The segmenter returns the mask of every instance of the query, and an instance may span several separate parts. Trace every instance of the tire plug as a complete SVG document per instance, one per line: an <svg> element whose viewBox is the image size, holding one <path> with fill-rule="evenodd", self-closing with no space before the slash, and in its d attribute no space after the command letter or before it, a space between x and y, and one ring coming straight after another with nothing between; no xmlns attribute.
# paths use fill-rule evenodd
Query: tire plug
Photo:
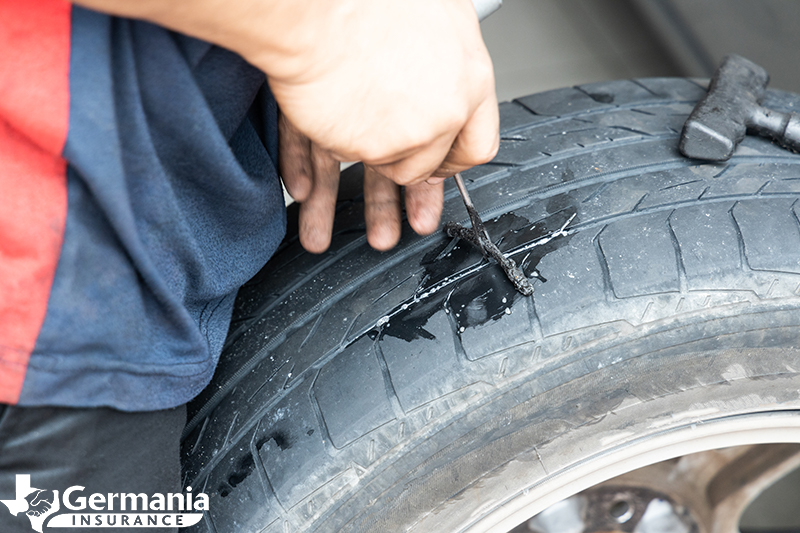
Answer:
<svg viewBox="0 0 800 533"><path fill-rule="evenodd" d="M526 296L533 295L534 287L530 281L512 259L503 254L495 244L491 241L484 225L478 213L473 204L460 173L456 173L454 178L472 225L472 230L453 222L448 222L445 226L445 231L449 236L466 240L478 248L486 259L492 258L498 263L517 291Z"/></svg>

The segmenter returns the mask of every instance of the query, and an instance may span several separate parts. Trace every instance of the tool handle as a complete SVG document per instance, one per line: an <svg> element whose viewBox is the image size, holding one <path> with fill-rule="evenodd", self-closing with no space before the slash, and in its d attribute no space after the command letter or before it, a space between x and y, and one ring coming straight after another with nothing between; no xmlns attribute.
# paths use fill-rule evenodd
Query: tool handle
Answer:
<svg viewBox="0 0 800 533"><path fill-rule="evenodd" d="M479 20L483 20L502 6L502 0L472 0Z"/></svg>
<svg viewBox="0 0 800 533"><path fill-rule="evenodd" d="M800 151L800 115L794 112L786 113L765 108L759 106L758 108L749 119L747 125L750 129L763 136L766 136L774 139L786 147L796 151Z"/></svg>

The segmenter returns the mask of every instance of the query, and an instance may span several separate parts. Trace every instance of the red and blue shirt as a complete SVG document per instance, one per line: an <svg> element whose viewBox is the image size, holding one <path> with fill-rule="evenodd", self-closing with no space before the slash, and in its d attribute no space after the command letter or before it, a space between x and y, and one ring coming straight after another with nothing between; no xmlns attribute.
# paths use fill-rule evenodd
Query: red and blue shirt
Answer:
<svg viewBox="0 0 800 533"><path fill-rule="evenodd" d="M125 410L155 410L186 403L208 383L223 345L237 288L257 272L276 249L285 231L285 210L277 173L277 108L262 73L231 52L145 22L112 17L76 7L63 0L0 0L0 403L26 405L109 406Z"/></svg>

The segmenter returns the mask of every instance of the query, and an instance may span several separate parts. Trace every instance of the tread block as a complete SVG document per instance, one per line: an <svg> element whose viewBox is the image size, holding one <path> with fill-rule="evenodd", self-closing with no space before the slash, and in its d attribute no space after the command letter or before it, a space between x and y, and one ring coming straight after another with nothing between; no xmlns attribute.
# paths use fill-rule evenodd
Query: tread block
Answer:
<svg viewBox="0 0 800 533"><path fill-rule="evenodd" d="M770 109L778 109L790 112L795 111L800 111L800 101L795 93L774 89L769 89L766 93L762 105Z"/></svg>
<svg viewBox="0 0 800 533"><path fill-rule="evenodd" d="M581 198L581 220L587 220L607 216L615 216L632 212L637 206L646 201L648 197L653 191L651 175L643 172L636 175L621 178L611 182L605 182L595 186L580 188Z"/></svg>
<svg viewBox="0 0 800 533"><path fill-rule="evenodd" d="M609 103L604 103L593 98L577 88L571 88L567 89L560 89L543 92L516 99L515 102L518 102L525 107L538 115L549 116L560 116L598 108L608 107Z"/></svg>
<svg viewBox="0 0 800 533"><path fill-rule="evenodd" d="M655 94L647 88L633 81L627 80L619 81L606 81L580 85L577 88L585 93L595 100L602 103L614 105L624 105L632 103L636 103L662 100L669 97Z"/></svg>
<svg viewBox="0 0 800 533"><path fill-rule="evenodd" d="M583 232L573 236L568 244L542 258L537 268L548 281L537 286L533 297L544 335L549 336L597 323L598 303L606 301L606 291L601 266L598 260L594 239L599 230L592 232ZM612 318L608 315L603 318L607 320Z"/></svg>
<svg viewBox="0 0 800 533"><path fill-rule="evenodd" d="M248 373L249 379L239 384L234 392L242 395L245 401L239 402L223 401L216 409L214 417L217 422L231 428L232 433L238 431L241 425L257 414L260 406L289 386L294 385L297 380L305 379L303 373L318 359L318 354L304 348L304 341L317 327L316 321L312 321L304 326L288 334L285 340L266 356ZM208 448L214 449L222 446L220 442L213 442L203 451L208 454ZM217 441L226 437L224 433L214 432L214 437ZM243 360L247 352L234 352L233 357L238 356Z"/></svg>
<svg viewBox="0 0 800 533"><path fill-rule="evenodd" d="M513 137L501 138L500 148L497 155L493 161L497 163L518 164L547 155L557 155L563 152L575 150L625 139L636 138L649 135L648 133L612 125L597 125L583 121L565 120L528 131L522 131Z"/></svg>
<svg viewBox="0 0 800 533"><path fill-rule="evenodd" d="M319 354L324 354L347 342L346 338L352 327L361 307L357 299L344 299L341 304L334 307L325 312L317 325L304 341L304 345L313 345Z"/></svg>
<svg viewBox="0 0 800 533"><path fill-rule="evenodd" d="M509 282L500 268L495 265L486 271L485 278L491 276L486 293L476 298L472 298L465 308L453 309L453 300L457 298L458 288L450 298L451 314L458 312L464 320L463 332L459 327L458 335L467 358L473 361L489 356L509 348L540 340L533 327L529 298L521 298L508 289ZM477 323L470 325L468 314L481 315ZM491 303L487 306L487 300Z"/></svg>
<svg viewBox="0 0 800 533"><path fill-rule="evenodd" d="M379 346L387 366L395 390L403 410L407 412L467 385L456 350L453 330L448 315L442 309L432 315L422 327L427 333L426 337L418 337L412 342L385 334L379 342ZM397 316L392 320L400 320Z"/></svg>
<svg viewBox="0 0 800 533"><path fill-rule="evenodd" d="M667 222L667 214L655 213L651 215L643 215L610 224L598 237L600 248L607 264L612 290L619 299L641 295L668 292L676 292L680 290L676 255Z"/></svg>
<svg viewBox="0 0 800 533"><path fill-rule="evenodd" d="M263 473L255 471L258 467L248 450L237 454L230 454L226 461L218 465L209 476L206 490L209 495L209 515L217 531L257 531L280 517L280 512L273 507L274 501L265 490L262 479Z"/></svg>
<svg viewBox="0 0 800 533"><path fill-rule="evenodd" d="M732 213L741 233L745 255L749 267L755 270L764 270L800 273L800 225L793 210L794 199L764 199L738 202L733 208Z"/></svg>
<svg viewBox="0 0 800 533"><path fill-rule="evenodd" d="M325 443L327 438L321 428L306 387L300 387L291 391L276 408L270 409L260 422L254 439L256 448L276 497L283 508L291 508L308 496L321 482L334 478L341 470L333 465ZM315 483L304 482L304 480L315 480Z"/></svg>
<svg viewBox="0 0 800 533"><path fill-rule="evenodd" d="M639 78L634 81L661 98L679 100L697 101L706 95L706 89L694 82L688 79L678 78Z"/></svg>
<svg viewBox="0 0 800 533"><path fill-rule="evenodd" d="M724 164L714 165L708 165L704 168L716 169L716 172L709 181L709 188L704 194L704 198L710 198L737 195L753 195L759 191L768 192L788 192L781 189L781 184L791 184L793 181L783 181L783 178L792 177L787 175L792 173L796 176L799 171L792 165L787 166L776 164L744 163L729 162ZM764 173L765 167L770 170ZM796 183L800 186L800 180Z"/></svg>
<svg viewBox="0 0 800 533"><path fill-rule="evenodd" d="M313 388L313 392L332 441L335 446L340 448L393 419L394 415L387 394L382 372L371 339L365 336L336 356L336 364L328 364L321 370Z"/></svg>
<svg viewBox="0 0 800 533"><path fill-rule="evenodd" d="M763 195L784 193L795 194L800 193L800 167L796 164L788 164L784 163L780 164L775 163L773 164L761 164L760 169L764 174L764 179L770 181L760 190Z"/></svg>
<svg viewBox="0 0 800 533"><path fill-rule="evenodd" d="M499 104L500 128L501 134L507 131L516 129L534 124L543 120L548 120L547 117L536 115L528 109L516 102L503 102Z"/></svg>
<svg viewBox="0 0 800 533"><path fill-rule="evenodd" d="M661 135L670 134L677 137L682 128L687 116L692 110L693 106L688 103L665 103L661 105L651 105L637 109L616 109L607 113L596 113L586 116L586 119L599 126L612 127L634 131L649 135ZM657 121L653 117L658 117Z"/></svg>
<svg viewBox="0 0 800 533"><path fill-rule="evenodd" d="M365 282L364 286L357 291L353 298L365 303L364 309L358 318L353 331L359 331L373 325L386 314L386 309L394 309L413 296L419 286L424 272L418 266L414 266L415 272L411 269L414 262L410 261L406 264L399 265L380 274Z"/></svg>
<svg viewBox="0 0 800 533"><path fill-rule="evenodd" d="M655 182L659 184L657 189L653 188L637 205L637 209L642 210L655 207L678 204L703 196L713 176L714 168L702 167L686 167L651 173L644 176L644 184L649 185Z"/></svg>
<svg viewBox="0 0 800 533"><path fill-rule="evenodd" d="M669 222L677 239L688 284L691 289L708 288L707 279L726 273L739 271L742 269L737 233L729 214L732 203L715 203L677 209L671 214Z"/></svg>

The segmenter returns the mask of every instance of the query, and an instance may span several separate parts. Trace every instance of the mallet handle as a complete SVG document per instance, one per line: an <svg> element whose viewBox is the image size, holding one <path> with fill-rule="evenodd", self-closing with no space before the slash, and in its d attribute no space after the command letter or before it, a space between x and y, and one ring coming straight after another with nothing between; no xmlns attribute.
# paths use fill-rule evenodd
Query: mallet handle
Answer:
<svg viewBox="0 0 800 533"><path fill-rule="evenodd" d="M760 135L772 138L784 146L795 151L800 151L800 116L796 113L785 113L758 106L747 120L747 127Z"/></svg>

